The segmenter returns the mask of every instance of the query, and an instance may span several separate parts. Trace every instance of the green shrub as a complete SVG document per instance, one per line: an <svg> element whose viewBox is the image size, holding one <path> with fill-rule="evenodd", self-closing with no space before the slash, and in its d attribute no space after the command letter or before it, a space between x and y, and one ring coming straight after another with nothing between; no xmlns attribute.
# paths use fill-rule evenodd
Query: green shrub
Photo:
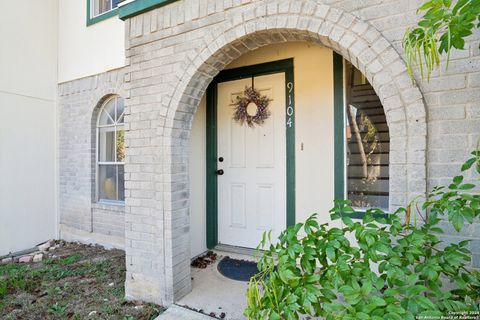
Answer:
<svg viewBox="0 0 480 320"><path fill-rule="evenodd" d="M418 315L437 318L450 312L479 311L480 295L480 272L468 268L472 254L468 248L469 240L458 243L446 244L438 238L443 232L440 223L442 219L450 222L458 232L466 223L471 224L480 213L480 195L473 193L474 184L463 183L463 176L456 176L448 187L435 187L422 202L417 200L405 208L400 208L393 214L387 214L379 209L369 209L362 220L355 222L347 216L354 212L349 201L336 201L331 213L332 220L341 219L343 227L331 227L327 224L319 225L314 214L306 222L290 227L280 235L278 243L267 245L269 236L265 235L259 248L266 249L259 261L259 274L251 279L247 294L247 307L244 314L250 319L298 319L300 315L319 316L329 319L415 319ZM473 165L480 172L479 152L474 152L472 157L462 167L462 171L470 170Z"/></svg>

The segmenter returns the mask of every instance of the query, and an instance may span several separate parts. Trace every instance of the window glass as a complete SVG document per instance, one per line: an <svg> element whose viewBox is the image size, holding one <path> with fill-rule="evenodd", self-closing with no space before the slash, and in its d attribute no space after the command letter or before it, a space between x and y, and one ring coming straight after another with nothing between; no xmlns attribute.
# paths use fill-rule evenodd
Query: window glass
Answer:
<svg viewBox="0 0 480 320"><path fill-rule="evenodd" d="M109 99L105 104L102 109L100 116L99 123L100 127L102 125L110 125L114 124L116 117L115 113L116 105L116 100L119 100L117 99Z"/></svg>
<svg viewBox="0 0 480 320"><path fill-rule="evenodd" d="M116 132L116 161L119 162L123 162L125 157L124 137L124 130L122 129L118 129Z"/></svg>
<svg viewBox="0 0 480 320"><path fill-rule="evenodd" d="M115 122L106 110L103 110L100 115L99 124L100 125L111 125Z"/></svg>
<svg viewBox="0 0 480 320"><path fill-rule="evenodd" d="M117 165L99 165L99 198L105 200L119 200L117 191L118 187L117 178Z"/></svg>
<svg viewBox="0 0 480 320"><path fill-rule="evenodd" d="M118 6L118 0L90 0L92 11L91 13L92 17L98 16L115 8Z"/></svg>
<svg viewBox="0 0 480 320"><path fill-rule="evenodd" d="M112 97L105 102L100 111L98 120L97 133L98 138L97 143L97 186L98 200L119 201L124 201L124 163L125 155L123 114L124 108L124 101L119 97Z"/></svg>
<svg viewBox="0 0 480 320"><path fill-rule="evenodd" d="M124 106L124 102L123 99L117 99L117 108L116 117L116 121L120 123L123 123Z"/></svg>
<svg viewBox="0 0 480 320"><path fill-rule="evenodd" d="M352 206L360 211L371 207L378 207L388 211L389 203L389 152L390 142L389 131L383 107L373 88L359 71L350 64L346 62L346 78L347 82L346 103L346 179L347 198L352 201Z"/></svg>
<svg viewBox="0 0 480 320"><path fill-rule="evenodd" d="M110 127L103 127L99 128L99 161L104 162L115 162L116 146L117 142L115 132L115 125Z"/></svg>

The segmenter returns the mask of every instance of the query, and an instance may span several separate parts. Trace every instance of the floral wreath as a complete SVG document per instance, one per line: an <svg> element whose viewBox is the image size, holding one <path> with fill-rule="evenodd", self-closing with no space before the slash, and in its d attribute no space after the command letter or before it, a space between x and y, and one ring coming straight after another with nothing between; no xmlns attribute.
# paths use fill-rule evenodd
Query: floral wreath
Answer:
<svg viewBox="0 0 480 320"><path fill-rule="evenodd" d="M269 100L267 96L262 96L259 91L258 91L252 87L246 87L243 96L241 97L238 96L234 105L234 112L233 119L237 122L243 125L245 122L250 127L254 127L254 125L262 125L265 120L269 118L271 114L268 108ZM254 103L257 107L257 111L255 115L251 115L247 112L247 108L250 103Z"/></svg>

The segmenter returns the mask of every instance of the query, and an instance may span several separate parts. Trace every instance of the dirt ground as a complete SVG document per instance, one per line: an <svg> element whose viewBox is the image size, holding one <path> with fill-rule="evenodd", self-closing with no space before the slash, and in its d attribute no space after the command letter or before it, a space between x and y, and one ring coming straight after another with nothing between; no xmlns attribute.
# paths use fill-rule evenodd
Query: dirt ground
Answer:
<svg viewBox="0 0 480 320"><path fill-rule="evenodd" d="M97 319L148 320L153 319L164 310L158 305L124 301L125 255L122 250L107 250L98 246L90 246L59 241L55 250L49 252L43 261L35 263L13 263L0 265L0 319L23 319L27 320L44 319Z"/></svg>

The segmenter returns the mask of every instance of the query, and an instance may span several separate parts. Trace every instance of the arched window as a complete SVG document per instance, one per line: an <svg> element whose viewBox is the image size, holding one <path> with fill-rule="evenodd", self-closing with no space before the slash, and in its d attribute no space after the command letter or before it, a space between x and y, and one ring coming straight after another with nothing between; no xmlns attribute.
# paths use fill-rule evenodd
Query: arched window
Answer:
<svg viewBox="0 0 480 320"><path fill-rule="evenodd" d="M99 112L97 126L97 198L99 201L120 202L124 202L124 159L125 155L124 138L124 100L118 96L113 96L106 100Z"/></svg>

